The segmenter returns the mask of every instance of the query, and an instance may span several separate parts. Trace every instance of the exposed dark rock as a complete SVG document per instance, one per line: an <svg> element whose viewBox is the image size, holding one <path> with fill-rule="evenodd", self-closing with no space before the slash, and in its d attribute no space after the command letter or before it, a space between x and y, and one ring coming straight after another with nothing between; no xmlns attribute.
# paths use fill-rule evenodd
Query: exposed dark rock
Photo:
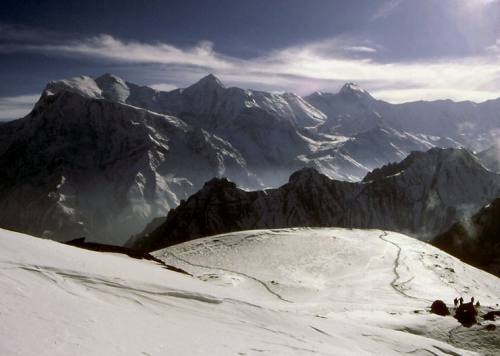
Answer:
<svg viewBox="0 0 500 356"><path fill-rule="evenodd" d="M489 312L483 315L482 318L485 320L494 321L497 315L498 316L500 317L500 311L489 311Z"/></svg>
<svg viewBox="0 0 500 356"><path fill-rule="evenodd" d="M489 324L485 326L485 329L488 331L492 331L496 330L496 325L494 324Z"/></svg>
<svg viewBox="0 0 500 356"><path fill-rule="evenodd" d="M424 153L414 154L402 163L396 174L379 174L376 179L361 183L332 180L311 168L304 168L292 174L288 183L277 189L249 192L239 189L235 184L223 179L217 179L207 182L204 187L177 208L170 211L164 224L148 235L130 242L127 246L138 250L150 251L204 236L243 230L263 228L278 228L308 226L321 227L378 228L408 233L424 239L440 231L444 231L456 221L471 212L470 206L479 207L500 195L500 176L485 169L471 153L461 149L432 149Z"/></svg>
<svg viewBox="0 0 500 356"><path fill-rule="evenodd" d="M407 168L416 160L417 160L426 153L417 151L411 153L406 159L401 162L397 163L390 163L379 168L377 168L370 172L364 177L363 182L367 182L375 180L383 179L390 176L394 175L403 171Z"/></svg>
<svg viewBox="0 0 500 356"><path fill-rule="evenodd" d="M447 306L446 305L442 300L436 300L432 303L431 308L431 312L438 315L445 316L450 315L450 313Z"/></svg>
<svg viewBox="0 0 500 356"><path fill-rule="evenodd" d="M121 247L117 246L91 242L86 242L85 237L81 237L76 239L65 242L68 245L92 251L112 253L117 253L124 254L132 258L139 259L144 259L156 262L160 264L166 268L175 272L191 275L191 274L181 269L174 266L168 265L161 260L148 253L134 250L125 247Z"/></svg>
<svg viewBox="0 0 500 356"><path fill-rule="evenodd" d="M491 170L495 172L500 172L500 143L499 145L498 143L494 145L485 150L478 153L477 152L477 156L486 167Z"/></svg>
<svg viewBox="0 0 500 356"><path fill-rule="evenodd" d="M467 263L487 271L500 277L500 197L488 205L483 208L469 219L456 223L446 232L436 237L432 243L437 247L459 258Z"/></svg>

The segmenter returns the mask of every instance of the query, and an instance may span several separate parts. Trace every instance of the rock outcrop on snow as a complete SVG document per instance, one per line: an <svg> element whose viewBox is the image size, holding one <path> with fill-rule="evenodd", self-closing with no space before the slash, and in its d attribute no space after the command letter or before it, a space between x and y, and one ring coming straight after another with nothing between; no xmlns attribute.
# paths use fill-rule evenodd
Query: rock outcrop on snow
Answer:
<svg viewBox="0 0 500 356"><path fill-rule="evenodd" d="M447 231L435 237L432 243L437 247L459 258L465 262L494 274L500 277L500 197L482 208L469 219L465 219L455 224Z"/></svg>
<svg viewBox="0 0 500 356"><path fill-rule="evenodd" d="M366 228L380 228L409 233L420 238L427 238L444 231L461 218L469 216L479 207L490 201L500 194L500 175L485 169L471 153L463 149L432 149L426 152L415 152L399 164L386 166L368 175L363 182L357 183L332 180L311 168L302 169L291 175L288 183L279 188L248 192L240 189L233 183L225 179L215 179L207 182L202 189L169 213L165 222L152 233L137 236L129 242L129 246L149 251L199 237L232 231L263 228L276 228L306 226L332 226Z"/></svg>
<svg viewBox="0 0 500 356"><path fill-rule="evenodd" d="M438 315L442 316L446 316L450 315L450 313L446 304L441 300L436 300L432 303L431 308L431 312Z"/></svg>

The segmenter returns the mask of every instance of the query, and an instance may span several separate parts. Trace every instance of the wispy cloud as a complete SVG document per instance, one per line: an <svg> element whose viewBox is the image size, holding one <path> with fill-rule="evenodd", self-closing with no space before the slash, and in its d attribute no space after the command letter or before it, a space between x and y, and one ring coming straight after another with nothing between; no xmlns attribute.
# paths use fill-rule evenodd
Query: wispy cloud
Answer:
<svg viewBox="0 0 500 356"><path fill-rule="evenodd" d="M352 47L347 47L346 50L354 52L373 53L377 52L377 49L371 47L365 46L350 46Z"/></svg>
<svg viewBox="0 0 500 356"><path fill-rule="evenodd" d="M468 4L473 6L475 5L480 6L489 5L500 1L500 0L463 0Z"/></svg>
<svg viewBox="0 0 500 356"><path fill-rule="evenodd" d="M500 54L500 39L497 39L495 43L487 48L487 50L491 52Z"/></svg>
<svg viewBox="0 0 500 356"><path fill-rule="evenodd" d="M372 14L371 20L374 21L382 19L390 15L403 1L404 0L385 0L381 5L373 15Z"/></svg>
<svg viewBox="0 0 500 356"><path fill-rule="evenodd" d="M33 106L40 96L39 94L35 94L31 95L24 95L9 97L0 97L0 121L4 121L19 118L24 116L30 112Z"/></svg>
<svg viewBox="0 0 500 356"><path fill-rule="evenodd" d="M83 40L75 40L64 43L48 44L12 44L0 45L0 52L8 53L11 52L39 52L51 55L81 56L85 56L123 62L144 63L179 64L188 65L218 69L224 69L231 65L224 57L214 52L212 43L208 41L203 41L192 47L183 49L164 43L144 43L133 41L124 42L107 34L103 34L98 36L87 38Z"/></svg>
<svg viewBox="0 0 500 356"><path fill-rule="evenodd" d="M354 39L338 38L275 50L263 55L249 59L244 59L226 56L217 52L212 42L201 42L191 47L181 48L165 43L146 43L135 41L124 41L109 35L102 35L81 40L74 40L61 43L36 44L16 43L0 46L0 52L39 52L51 55L86 57L118 63L158 64L162 67L155 83L164 81L176 86L186 84L209 72L219 75L230 85L242 85L259 89L296 91L302 95L314 90L336 90L344 81L356 81L381 98L397 102L421 99L449 98L459 100L468 99L478 101L500 96L500 87L490 85L500 80L500 69L497 56L490 52L480 56L461 58L451 58L414 62L390 62L382 63L370 58L376 51L376 45Z"/></svg>

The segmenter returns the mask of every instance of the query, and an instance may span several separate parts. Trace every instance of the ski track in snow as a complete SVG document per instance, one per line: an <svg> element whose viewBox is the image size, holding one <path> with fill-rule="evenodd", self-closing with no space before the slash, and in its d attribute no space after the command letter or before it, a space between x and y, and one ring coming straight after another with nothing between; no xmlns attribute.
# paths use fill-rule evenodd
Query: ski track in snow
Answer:
<svg viewBox="0 0 500 356"><path fill-rule="evenodd" d="M427 302L431 302L430 300L423 298L419 298L405 293L401 287L410 282L415 278L414 276L404 282L398 283L401 277L397 269L400 267L400 262L401 254L402 250L400 246L396 243L387 239L388 234L385 230L379 236L380 239L396 247L397 249L397 254L394 262L393 271L395 275L394 279L390 283L391 287L397 292L405 297L417 300L423 300Z"/></svg>
<svg viewBox="0 0 500 356"><path fill-rule="evenodd" d="M266 289L266 291L275 296L282 301L289 303L293 303L294 302L283 297L279 294L271 289L266 283L261 280L257 278L244 273L231 270L223 268L204 265L193 263L182 258L176 255L170 251L164 251L169 254L176 259L191 266L196 267L213 270L218 270L234 274L239 275L254 281ZM224 245L229 246L224 243Z"/></svg>

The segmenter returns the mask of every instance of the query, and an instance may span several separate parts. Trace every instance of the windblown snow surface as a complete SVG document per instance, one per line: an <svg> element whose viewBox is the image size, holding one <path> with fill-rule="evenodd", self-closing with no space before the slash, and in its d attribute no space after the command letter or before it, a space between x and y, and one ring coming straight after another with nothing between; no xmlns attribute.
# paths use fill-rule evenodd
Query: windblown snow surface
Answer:
<svg viewBox="0 0 500 356"><path fill-rule="evenodd" d="M429 314L428 308L433 300L439 298L449 302L457 295L477 297L485 309L499 302L500 288L499 278L469 266L431 246L400 234L378 230L298 229L249 231L216 236L192 241L156 252L156 256L191 273L194 277L170 271L155 262L133 259L122 255L93 252L0 229L0 355L288 355L292 354L347 355L379 354L442 355L497 354L500 350L499 321L495 331L486 331L484 324L465 329L453 318Z"/></svg>

